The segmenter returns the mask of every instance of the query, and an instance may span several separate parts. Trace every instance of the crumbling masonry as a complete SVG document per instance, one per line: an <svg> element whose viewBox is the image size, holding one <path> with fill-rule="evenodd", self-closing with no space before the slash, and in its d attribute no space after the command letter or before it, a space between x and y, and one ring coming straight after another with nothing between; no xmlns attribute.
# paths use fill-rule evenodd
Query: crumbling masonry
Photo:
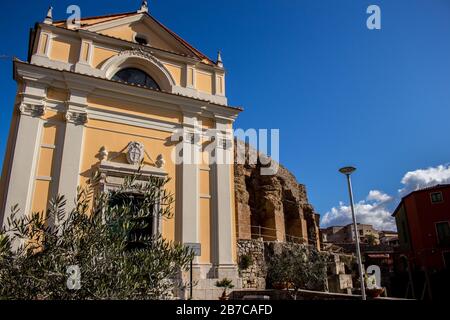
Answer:
<svg viewBox="0 0 450 320"><path fill-rule="evenodd" d="M319 225L319 216L308 202L305 186L298 183L295 177L286 169L280 165L278 171L275 175L262 175L260 170L263 166L255 155L256 151L241 141L236 141L235 158L237 158L237 152L245 147L245 164L236 164L234 169L236 216L237 239L256 239L261 238L265 241L289 241L307 244L320 248ZM252 156L258 160L256 164L251 164L248 160Z"/></svg>

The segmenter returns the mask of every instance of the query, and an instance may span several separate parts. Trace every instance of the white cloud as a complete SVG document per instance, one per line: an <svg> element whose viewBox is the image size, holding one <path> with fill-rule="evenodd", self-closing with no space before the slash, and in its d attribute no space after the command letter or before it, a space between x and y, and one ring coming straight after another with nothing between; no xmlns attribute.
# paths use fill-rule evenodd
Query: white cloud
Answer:
<svg viewBox="0 0 450 320"><path fill-rule="evenodd" d="M371 190L366 199L355 204L356 219L360 223L373 225L376 230L395 230L395 221L391 216L391 214L387 207L392 199L390 196L378 190ZM346 225L352 222L351 210L350 206L340 202L338 206L333 208L322 217L321 224L324 227L335 225Z"/></svg>
<svg viewBox="0 0 450 320"><path fill-rule="evenodd" d="M372 224L377 230L396 230L395 219L391 216L392 206L395 198L378 190L371 190L365 199L355 204L356 219L359 223ZM450 183L450 164L407 172L401 180L403 186L395 197L398 203L402 197L415 190L440 184ZM338 206L333 208L324 214L321 220L321 226L325 227L336 225L345 225L352 222L351 211L350 206L347 206L341 201Z"/></svg>
<svg viewBox="0 0 450 320"><path fill-rule="evenodd" d="M387 202L392 200L393 198L390 196L378 190L371 190L368 195L367 198L367 200L371 200L380 202L381 203Z"/></svg>
<svg viewBox="0 0 450 320"><path fill-rule="evenodd" d="M403 196L413 191L423 188L433 186L439 184L445 184L450 183L450 165L440 165L436 167L430 167L426 169L420 169L413 171L407 172L402 179L401 182L404 186L403 188L399 190L400 195Z"/></svg>

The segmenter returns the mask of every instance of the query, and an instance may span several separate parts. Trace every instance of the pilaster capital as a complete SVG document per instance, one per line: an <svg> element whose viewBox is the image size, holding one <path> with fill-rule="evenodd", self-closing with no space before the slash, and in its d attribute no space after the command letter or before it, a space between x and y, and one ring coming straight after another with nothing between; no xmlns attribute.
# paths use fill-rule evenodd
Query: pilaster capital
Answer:
<svg viewBox="0 0 450 320"><path fill-rule="evenodd" d="M87 123L88 119L88 117L87 112L80 111L76 111L68 110L65 114L65 118L68 123L71 123L77 125L83 125Z"/></svg>
<svg viewBox="0 0 450 320"><path fill-rule="evenodd" d="M18 107L19 111L21 115L25 115L33 117L39 117L44 115L46 109L44 104L42 104L20 103Z"/></svg>

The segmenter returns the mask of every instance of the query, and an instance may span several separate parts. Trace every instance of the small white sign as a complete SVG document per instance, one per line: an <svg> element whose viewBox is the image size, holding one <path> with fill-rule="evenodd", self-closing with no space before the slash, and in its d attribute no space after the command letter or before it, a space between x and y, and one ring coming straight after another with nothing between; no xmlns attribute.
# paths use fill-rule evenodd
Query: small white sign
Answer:
<svg viewBox="0 0 450 320"><path fill-rule="evenodd" d="M195 256L201 256L201 244L199 243L185 243L185 246L189 248L193 251Z"/></svg>

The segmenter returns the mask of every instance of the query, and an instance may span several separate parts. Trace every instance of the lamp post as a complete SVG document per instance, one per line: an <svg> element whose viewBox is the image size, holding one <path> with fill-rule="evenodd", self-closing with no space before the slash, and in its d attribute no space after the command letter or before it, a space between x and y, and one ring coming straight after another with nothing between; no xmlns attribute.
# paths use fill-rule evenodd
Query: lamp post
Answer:
<svg viewBox="0 0 450 320"><path fill-rule="evenodd" d="M353 226L355 238L356 248L356 252L359 268L361 286L361 290L362 300L366 300L365 286L364 279L364 274L361 255L360 246L359 236L357 226L356 218L355 214L353 196L352 187L350 175L357 169L353 167L345 167L340 169L339 168L339 172L347 176L348 189L350 200L351 209L353 222Z"/></svg>

